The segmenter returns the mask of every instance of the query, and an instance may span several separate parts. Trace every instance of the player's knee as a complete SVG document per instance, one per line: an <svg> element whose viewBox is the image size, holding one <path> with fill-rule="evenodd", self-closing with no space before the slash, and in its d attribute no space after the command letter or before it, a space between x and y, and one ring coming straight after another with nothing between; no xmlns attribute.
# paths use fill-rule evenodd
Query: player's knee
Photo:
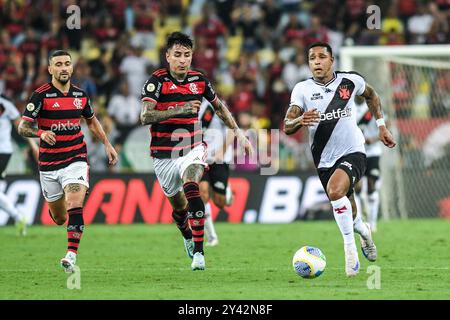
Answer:
<svg viewBox="0 0 450 320"><path fill-rule="evenodd" d="M215 194L213 197L213 201L214 203L218 208L223 209L225 207L226 203L225 195L219 194Z"/></svg>
<svg viewBox="0 0 450 320"><path fill-rule="evenodd" d="M328 187L327 189L327 193L331 201L334 201L340 199L346 195L346 193L342 188L336 187Z"/></svg>
<svg viewBox="0 0 450 320"><path fill-rule="evenodd" d="M66 222L67 218L66 216L58 216L54 218L55 221L57 225L62 225Z"/></svg>

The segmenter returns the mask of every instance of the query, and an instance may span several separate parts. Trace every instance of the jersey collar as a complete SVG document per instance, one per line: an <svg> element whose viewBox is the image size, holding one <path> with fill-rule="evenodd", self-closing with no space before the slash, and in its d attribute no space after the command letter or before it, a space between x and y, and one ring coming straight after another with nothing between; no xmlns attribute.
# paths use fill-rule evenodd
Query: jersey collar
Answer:
<svg viewBox="0 0 450 320"><path fill-rule="evenodd" d="M325 87L332 83L337 77L336 74L336 72L333 72L333 78L331 80L324 84L319 82L315 81L313 77L310 78L316 83L316 84L321 86L325 86Z"/></svg>

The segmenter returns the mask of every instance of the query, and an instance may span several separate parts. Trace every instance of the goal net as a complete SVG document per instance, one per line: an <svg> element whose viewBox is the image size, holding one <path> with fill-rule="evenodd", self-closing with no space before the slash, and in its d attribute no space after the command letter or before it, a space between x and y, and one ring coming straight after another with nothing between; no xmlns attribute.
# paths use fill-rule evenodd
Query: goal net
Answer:
<svg viewBox="0 0 450 320"><path fill-rule="evenodd" d="M380 160L381 179L381 211L384 218L433 217L443 217L450 218L450 46L400 46L398 47L362 47L344 48L341 52L341 70L353 70L362 74L381 96L382 106L390 128L397 142L397 147L393 149L384 148L383 154Z"/></svg>

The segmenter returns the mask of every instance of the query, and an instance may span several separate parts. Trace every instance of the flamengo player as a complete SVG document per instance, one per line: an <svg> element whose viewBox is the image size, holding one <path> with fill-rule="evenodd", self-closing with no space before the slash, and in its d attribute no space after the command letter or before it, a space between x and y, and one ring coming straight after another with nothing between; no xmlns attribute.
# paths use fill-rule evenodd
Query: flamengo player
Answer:
<svg viewBox="0 0 450 320"><path fill-rule="evenodd" d="M142 91L142 102L141 123L144 125L151 124L150 132L152 138L150 148L151 155L154 159L154 169L160 185L164 193L169 200L173 208L172 216L183 236L186 250L192 261L191 270L203 270L205 266L203 244L205 207L199 193L199 183L204 172L206 153L206 148L202 140L202 127L198 117L198 111L203 97L207 99L213 106L216 113L235 134L246 153L252 153L252 148L225 105L216 95L211 84L202 73L190 70L193 51L193 41L186 35L179 32L173 32L167 39L166 59L170 68L156 70L145 84Z"/></svg>
<svg viewBox="0 0 450 320"><path fill-rule="evenodd" d="M369 261L376 261L377 253L368 225L362 222L361 215L356 213L356 205L354 200L353 189L366 170L366 158L364 144L364 137L357 125L354 96L361 96L365 98L370 111L375 116L379 132L378 137L386 146L393 148L396 144L385 125L381 110L380 100L378 95L370 85L366 84L362 76L354 72L333 72L332 67L334 60L331 47L325 43L314 43L308 49L309 67L314 77L296 84L292 92L290 106L286 114L284 131L288 134L292 134L303 126L307 126L309 130L312 155L322 184L332 205L335 219L344 238L345 264L345 271L348 276L355 276L359 270L359 262L354 235L354 231L360 234L362 251Z"/></svg>
<svg viewBox="0 0 450 320"><path fill-rule="evenodd" d="M87 151L80 125L81 118L84 118L92 134L104 143L106 152L109 159L109 164L113 165L117 163L117 153L109 142L101 125L94 114L88 97L84 91L70 84L73 67L70 54L65 51L59 50L50 55L48 71L53 76L50 83L45 84L33 92L26 107L19 125L19 133L25 137L40 137L39 160L40 181L44 197L49 205L49 213L56 224L60 225L64 224L68 216L67 234L68 238L68 250L66 256L60 262L66 272L74 272L78 247L84 230L83 211L84 199L89 186L89 169L87 161ZM37 120L38 129L33 124Z"/></svg>

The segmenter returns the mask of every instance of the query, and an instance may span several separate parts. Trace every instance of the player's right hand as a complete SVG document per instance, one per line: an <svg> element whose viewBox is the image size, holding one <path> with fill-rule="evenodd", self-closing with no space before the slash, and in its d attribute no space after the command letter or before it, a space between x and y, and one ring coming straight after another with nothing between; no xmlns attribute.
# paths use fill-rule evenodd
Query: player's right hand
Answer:
<svg viewBox="0 0 450 320"><path fill-rule="evenodd" d="M184 115L190 115L197 114L201 104L201 101L197 100L187 101L180 109L181 109L181 114Z"/></svg>
<svg viewBox="0 0 450 320"><path fill-rule="evenodd" d="M49 130L41 133L40 139L44 141L50 145L55 145L56 143L56 136L54 132Z"/></svg>
<svg viewBox="0 0 450 320"><path fill-rule="evenodd" d="M313 126L318 123L320 122L320 115L316 108L309 110L304 112L300 117L299 124L303 126Z"/></svg>

